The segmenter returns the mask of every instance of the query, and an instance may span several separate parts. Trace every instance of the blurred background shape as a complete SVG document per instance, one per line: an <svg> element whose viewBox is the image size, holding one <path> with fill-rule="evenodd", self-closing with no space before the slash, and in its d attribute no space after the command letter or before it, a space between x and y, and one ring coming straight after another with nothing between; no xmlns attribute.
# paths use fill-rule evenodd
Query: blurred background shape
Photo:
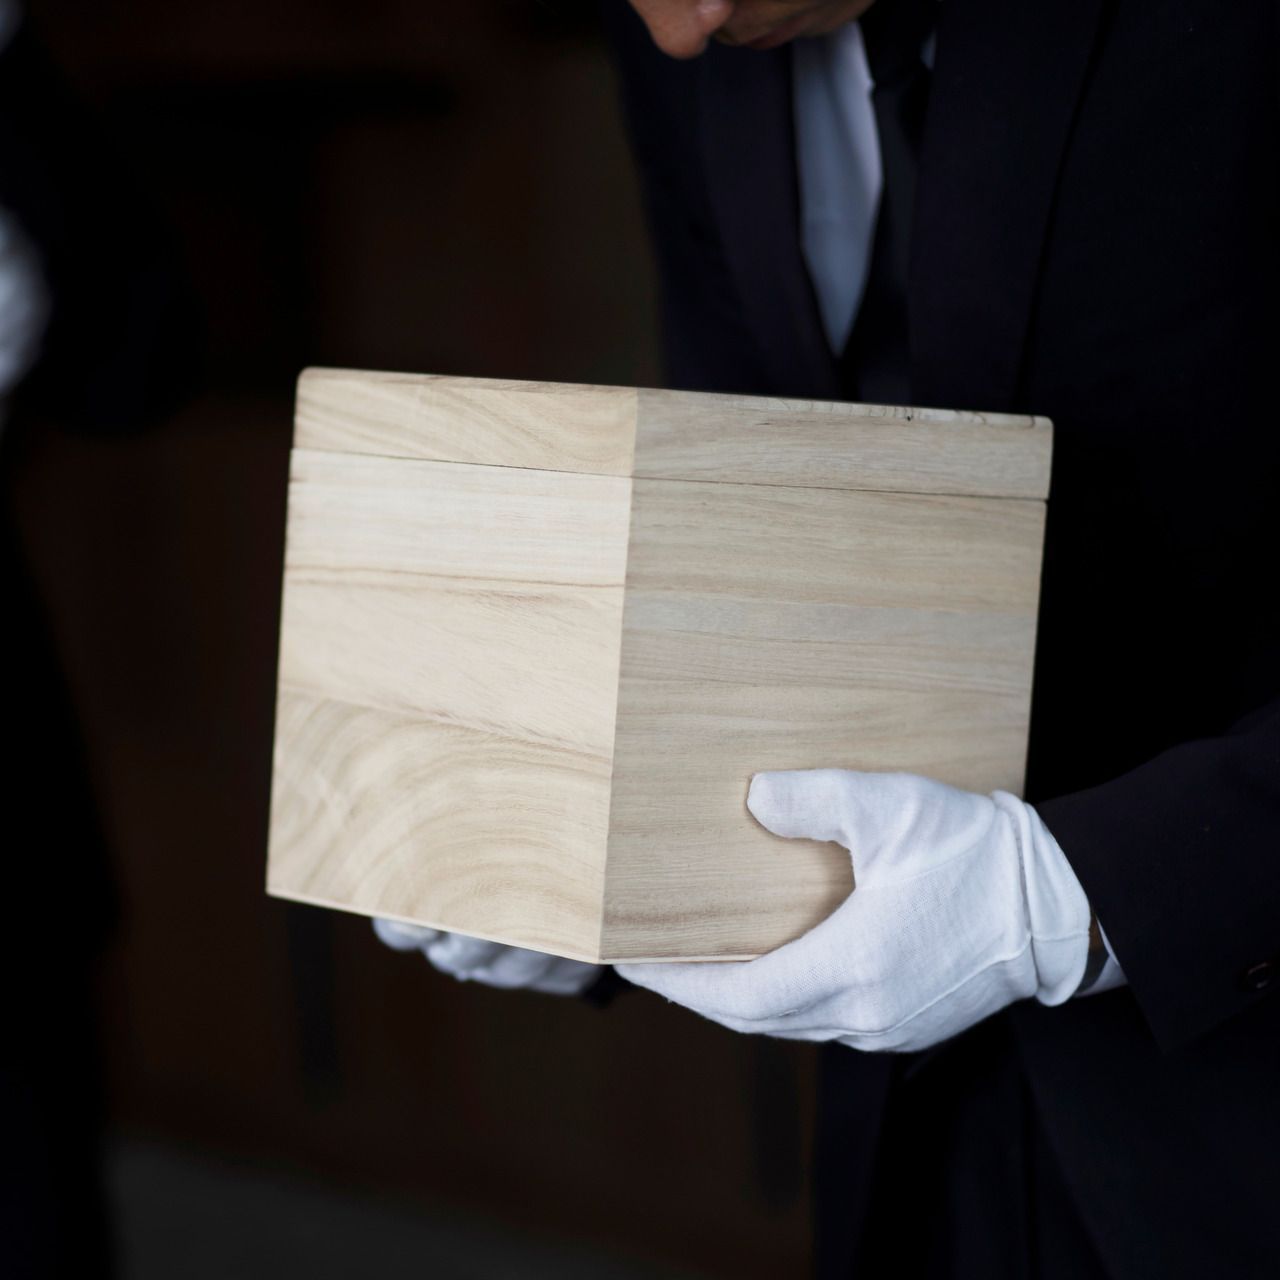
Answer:
<svg viewBox="0 0 1280 1280"><path fill-rule="evenodd" d="M107 1231L120 1277L347 1276L387 1265L440 1276L773 1276L803 1272L809 1251L805 1167L812 1068L809 1048L738 1038L640 993L598 1011L581 1002L462 986L378 945L366 920L268 900L263 892L278 596L293 380L304 364L647 385L660 383L649 256L607 56L590 5L571 0L364 0L94 0L32 0L29 25L77 102L76 208L104 279L68 272L56 296L113 290L112 273L139 286L126 305L98 307L45 395L16 398L5 432L5 497L78 721L107 853L102 884L78 860L79 836L23 835L18 856L39 870L30 892L10 897L11 939L33 1019L73 1024L84 954L102 1067L89 1030L48 1047L50 1108L87 1149L103 1115ZM112 354L132 309L156 332L147 363ZM65 395L96 360L92 412ZM68 898L83 905L70 953L63 932ZM99 1254L87 1228L77 1274L91 1276ZM174 286L146 265L161 246ZM59 777L47 781L53 807L68 793ZM24 1180L11 1153L5 1186Z"/></svg>

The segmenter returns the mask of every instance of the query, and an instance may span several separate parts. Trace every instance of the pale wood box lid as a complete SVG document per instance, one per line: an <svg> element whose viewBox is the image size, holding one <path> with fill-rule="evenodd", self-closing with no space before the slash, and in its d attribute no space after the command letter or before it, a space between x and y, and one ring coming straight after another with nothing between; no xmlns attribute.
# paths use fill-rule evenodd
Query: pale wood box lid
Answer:
<svg viewBox="0 0 1280 1280"><path fill-rule="evenodd" d="M294 448L613 476L1044 500L1048 495L1052 432L1044 417L575 384L544 383L308 368L298 380Z"/></svg>

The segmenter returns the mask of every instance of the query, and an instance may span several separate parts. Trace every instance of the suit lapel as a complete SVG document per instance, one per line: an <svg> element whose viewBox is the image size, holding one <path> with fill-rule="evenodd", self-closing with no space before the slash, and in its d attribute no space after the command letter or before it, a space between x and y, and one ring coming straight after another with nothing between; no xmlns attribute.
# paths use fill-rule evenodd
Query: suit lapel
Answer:
<svg viewBox="0 0 1280 1280"><path fill-rule="evenodd" d="M1034 408L1018 404L1019 382L1041 260L1063 155L1091 63L1104 3L1098 0L951 0L941 5L936 58L917 194L910 289L914 387L918 403L995 410Z"/></svg>
<svg viewBox="0 0 1280 1280"><path fill-rule="evenodd" d="M774 394L833 399L840 395L838 368L824 337L817 302L800 249L798 189L792 119L790 50L758 53L712 45L701 59L701 142L710 198L721 235L726 260Z"/></svg>

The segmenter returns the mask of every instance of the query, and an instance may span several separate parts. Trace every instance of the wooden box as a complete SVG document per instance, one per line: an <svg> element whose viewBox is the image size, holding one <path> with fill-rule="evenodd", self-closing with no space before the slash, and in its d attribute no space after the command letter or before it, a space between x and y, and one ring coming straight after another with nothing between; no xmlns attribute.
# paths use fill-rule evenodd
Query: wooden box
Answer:
<svg viewBox="0 0 1280 1280"><path fill-rule="evenodd" d="M1052 430L1045 419L596 387L309 369L299 383L289 499L268 882L275 896L422 923L589 960L743 958L770 950L821 920L852 888L847 854L833 846L779 840L755 825L743 804L750 774L758 770L826 766L919 772L977 791L1022 786Z"/></svg>

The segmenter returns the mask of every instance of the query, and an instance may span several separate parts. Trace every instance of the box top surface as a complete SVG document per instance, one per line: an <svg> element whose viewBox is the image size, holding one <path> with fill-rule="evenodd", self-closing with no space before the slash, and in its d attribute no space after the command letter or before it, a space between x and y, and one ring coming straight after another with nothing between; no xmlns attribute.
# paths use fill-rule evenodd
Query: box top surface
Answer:
<svg viewBox="0 0 1280 1280"><path fill-rule="evenodd" d="M308 368L298 380L294 448L401 458L656 479L1044 500L1049 489L1052 425L1043 417L602 386Z"/></svg>

